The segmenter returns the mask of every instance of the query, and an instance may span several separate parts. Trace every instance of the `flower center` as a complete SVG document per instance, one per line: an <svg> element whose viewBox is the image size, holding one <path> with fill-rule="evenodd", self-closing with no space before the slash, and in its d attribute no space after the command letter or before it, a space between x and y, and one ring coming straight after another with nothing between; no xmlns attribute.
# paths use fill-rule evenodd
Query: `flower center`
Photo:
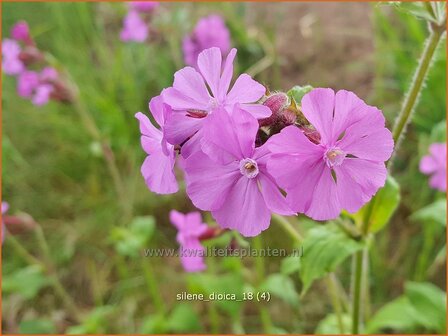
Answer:
<svg viewBox="0 0 448 336"><path fill-rule="evenodd" d="M339 148L337 147L331 147L326 151L324 155L324 159L328 167L332 168L332 167L341 165L344 160L346 156L346 153Z"/></svg>
<svg viewBox="0 0 448 336"><path fill-rule="evenodd" d="M220 106L221 105L218 99L216 98L211 98L208 105L208 110L211 111Z"/></svg>
<svg viewBox="0 0 448 336"><path fill-rule="evenodd" d="M259 172L257 162L252 159L248 158L245 158L240 161L239 165L241 174L247 177L248 178L255 178L258 174Z"/></svg>

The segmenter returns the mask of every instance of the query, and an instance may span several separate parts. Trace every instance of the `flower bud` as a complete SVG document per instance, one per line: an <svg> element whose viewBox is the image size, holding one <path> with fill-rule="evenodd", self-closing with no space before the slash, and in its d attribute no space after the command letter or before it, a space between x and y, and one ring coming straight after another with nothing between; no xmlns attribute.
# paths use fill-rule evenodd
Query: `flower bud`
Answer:
<svg viewBox="0 0 448 336"><path fill-rule="evenodd" d="M300 127L300 129L307 138L312 142L316 144L319 144L321 140L321 137L318 131L316 130L311 126L304 126Z"/></svg>
<svg viewBox="0 0 448 336"><path fill-rule="evenodd" d="M262 105L269 107L273 114L269 117L259 121L260 126L268 126L276 122L279 117L284 109L290 104L288 96L282 92L277 92L268 96Z"/></svg>

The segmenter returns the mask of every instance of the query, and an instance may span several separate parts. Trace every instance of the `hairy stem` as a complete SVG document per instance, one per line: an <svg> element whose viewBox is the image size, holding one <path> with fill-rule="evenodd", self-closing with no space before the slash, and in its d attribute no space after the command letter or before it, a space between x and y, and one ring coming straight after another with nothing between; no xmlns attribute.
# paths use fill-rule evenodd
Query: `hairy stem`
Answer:
<svg viewBox="0 0 448 336"><path fill-rule="evenodd" d="M392 133L395 144L395 148L394 153L396 153L402 137L407 126L411 120L412 114L418 101L421 92L436 50L439 43L444 32L444 28L437 27L433 27L430 34L425 43L425 47L420 59L412 81L404 100L402 108L396 120Z"/></svg>

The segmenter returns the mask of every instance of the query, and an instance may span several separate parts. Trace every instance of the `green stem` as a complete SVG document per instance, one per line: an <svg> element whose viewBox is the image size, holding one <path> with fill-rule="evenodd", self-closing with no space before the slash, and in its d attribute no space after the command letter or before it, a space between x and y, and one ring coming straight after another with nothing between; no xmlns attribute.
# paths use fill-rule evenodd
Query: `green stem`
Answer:
<svg viewBox="0 0 448 336"><path fill-rule="evenodd" d="M278 224L295 240L300 243L303 241L303 237L297 232L289 221L283 217L279 215L275 214L272 215L272 220L276 222Z"/></svg>
<svg viewBox="0 0 448 336"><path fill-rule="evenodd" d="M334 273L330 273L326 278L328 291L331 297L333 308L336 314L339 331L341 334L345 334L343 320L343 312L339 294L336 286L336 282Z"/></svg>
<svg viewBox="0 0 448 336"><path fill-rule="evenodd" d="M152 266L151 262L142 257L142 262L141 264L149 292L150 292L156 308L159 313L164 313L166 310L161 292L159 288L157 280Z"/></svg>
<svg viewBox="0 0 448 336"><path fill-rule="evenodd" d="M396 120L392 133L395 144L395 148L394 152L396 153L403 133L411 120L412 113L418 101L419 96L422 90L424 82L426 78L433 58L438 45L444 32L444 24L442 29L437 27L433 27L428 38L426 39L424 50L421 56L418 66L416 70L410 87L405 97L402 108ZM389 160L390 163L393 160Z"/></svg>
<svg viewBox="0 0 448 336"><path fill-rule="evenodd" d="M361 313L360 315L361 303L361 288L363 268L363 251L357 251L354 257L353 273L354 279L352 303L352 334L358 334L360 326L360 319Z"/></svg>

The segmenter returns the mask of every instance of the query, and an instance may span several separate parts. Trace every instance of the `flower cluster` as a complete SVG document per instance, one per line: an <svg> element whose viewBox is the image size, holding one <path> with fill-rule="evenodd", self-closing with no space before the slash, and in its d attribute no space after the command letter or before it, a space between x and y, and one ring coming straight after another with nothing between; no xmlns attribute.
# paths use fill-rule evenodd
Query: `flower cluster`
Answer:
<svg viewBox="0 0 448 336"><path fill-rule="evenodd" d="M222 17L218 15L210 15L200 19L191 34L184 37L182 46L185 64L193 67L198 70L197 63L198 56L203 50L214 47L219 48L222 54L225 55L229 52L231 43L229 31Z"/></svg>
<svg viewBox="0 0 448 336"><path fill-rule="evenodd" d="M128 12L123 20L123 27L120 33L120 39L124 42L137 42L141 43L145 41L148 37L149 33L149 29L148 20L152 14L155 9L159 6L158 2L149 1L145 2L132 2L128 3Z"/></svg>
<svg viewBox="0 0 448 336"><path fill-rule="evenodd" d="M430 181L429 183L431 187L440 191L446 192L447 184L447 180L446 176L447 170L447 147L446 143L432 143L429 148L429 155L424 156L420 162L420 171L427 175L431 175Z"/></svg>
<svg viewBox="0 0 448 336"><path fill-rule="evenodd" d="M172 193L178 190L174 169L176 153L181 155L187 194L197 208L210 212L220 227L236 230L245 236L256 236L269 227L271 214L291 215L303 213L316 220L335 219L343 209L355 213L384 185L387 173L385 163L391 155L394 146L391 133L385 126L385 120L380 110L366 104L352 92L327 89L315 89L305 95L300 102L291 101L289 96L281 92L267 93L266 88L246 74L241 74L232 85L233 66L236 50L232 49L224 60L218 47L202 50L197 59L197 70L188 66L175 73L173 85L151 100L150 107L153 118L161 128L155 128L144 114L138 112L136 116L140 123L142 147L148 155L142 167L142 173L150 190L157 193Z"/></svg>
<svg viewBox="0 0 448 336"><path fill-rule="evenodd" d="M11 33L11 38L4 39L2 42L2 67L5 74L17 77L17 91L20 96L30 100L34 105L39 106L47 104L51 99L64 102L68 102L72 100L72 95L67 85L62 79L57 70L50 66L46 62L44 54L37 48L33 39L30 34L28 25L25 21L21 21L13 26Z"/></svg>

